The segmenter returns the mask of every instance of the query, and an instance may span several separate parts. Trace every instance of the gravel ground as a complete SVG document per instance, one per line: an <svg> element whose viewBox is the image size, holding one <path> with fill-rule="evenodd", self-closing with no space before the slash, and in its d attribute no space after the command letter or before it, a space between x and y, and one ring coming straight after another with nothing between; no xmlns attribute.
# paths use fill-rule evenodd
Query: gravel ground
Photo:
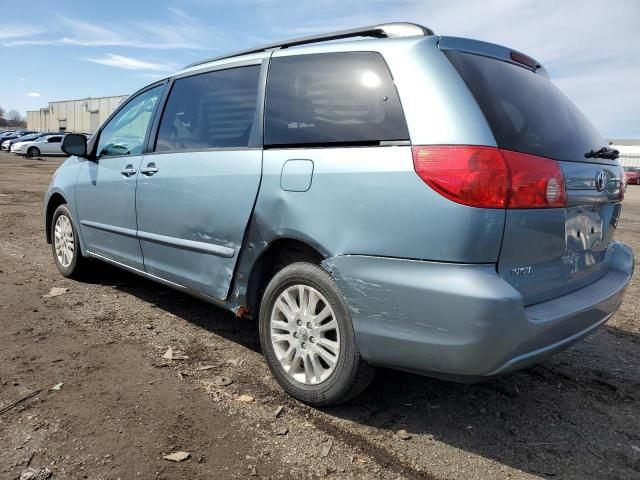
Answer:
<svg viewBox="0 0 640 480"><path fill-rule="evenodd" d="M285 396L270 376L260 351L256 325L212 306L127 273L97 264L89 281L81 283L64 279L56 270L42 231L41 204L43 192L60 159L26 160L1 153L0 164L0 409L33 392L39 393L0 415L0 479L17 479L26 468L49 468L55 478L125 479L278 478L486 479L523 478L640 478L639 281L634 277L621 310L601 330L576 346L530 369L476 385L462 385L383 370L365 394L346 406L321 410L309 408ZM630 186L617 236L640 252L640 186ZM178 451L190 452L189 459L171 463L162 456ZM52 298L42 298L53 287L69 288L65 294ZM169 347L173 348L173 360L162 358Z"/></svg>

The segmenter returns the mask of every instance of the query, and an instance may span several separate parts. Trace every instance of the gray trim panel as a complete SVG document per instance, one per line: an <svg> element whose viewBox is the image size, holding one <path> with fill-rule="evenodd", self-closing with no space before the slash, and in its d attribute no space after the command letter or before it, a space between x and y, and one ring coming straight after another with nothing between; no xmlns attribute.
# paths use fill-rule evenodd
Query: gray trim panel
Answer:
<svg viewBox="0 0 640 480"><path fill-rule="evenodd" d="M169 246L213 255L225 258L232 258L235 254L235 249L229 247L207 243L183 239L161 235L125 228L85 220L81 220L81 225L92 228L138 239Z"/></svg>
<svg viewBox="0 0 640 480"><path fill-rule="evenodd" d="M136 230L120 227L114 226L86 220L80 220L81 225L99 230L118 234L129 237L136 238L137 234Z"/></svg>
<svg viewBox="0 0 640 480"><path fill-rule="evenodd" d="M138 231L138 239L173 247L203 253L210 254L225 258L232 258L235 254L235 249L228 247L207 243L194 241L145 232L141 231Z"/></svg>

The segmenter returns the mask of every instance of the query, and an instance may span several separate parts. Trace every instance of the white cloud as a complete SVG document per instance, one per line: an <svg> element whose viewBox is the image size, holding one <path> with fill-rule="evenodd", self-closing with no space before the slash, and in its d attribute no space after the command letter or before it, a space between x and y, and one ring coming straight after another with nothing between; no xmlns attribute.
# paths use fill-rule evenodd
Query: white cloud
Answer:
<svg viewBox="0 0 640 480"><path fill-rule="evenodd" d="M2 47L11 47L32 46L58 45L57 42L50 40L26 39L24 40L14 40L2 42Z"/></svg>
<svg viewBox="0 0 640 480"><path fill-rule="evenodd" d="M109 23L107 28L102 24L61 15L52 19L48 24L50 28L48 35L43 28L24 27L19 25L0 27L0 40L3 47L16 47L34 45L94 47L126 47L146 49L174 49L211 50L210 45L230 43L230 37L213 27L177 8L169 8L167 17L160 20L134 20Z"/></svg>
<svg viewBox="0 0 640 480"><path fill-rule="evenodd" d="M97 47L126 47L148 49L210 49L209 45L213 43L229 42L229 38L213 27L207 25L177 8L168 8L169 16L161 21L148 20L111 23L108 28L100 24L61 15L51 22L51 29L66 33L58 36L51 34L31 39L44 31L40 29L34 29L28 33L21 31L19 27L5 27L0 30L0 40L5 40L1 45L8 47L35 45Z"/></svg>
<svg viewBox="0 0 640 480"><path fill-rule="evenodd" d="M29 97L37 98L41 97L41 94L37 92L30 92L25 94Z"/></svg>
<svg viewBox="0 0 640 480"><path fill-rule="evenodd" d="M88 22L61 16L60 20L65 27L65 31L73 34L70 37L66 36L58 40L59 44L68 45L93 46L122 46L127 44L131 37L127 41L126 37L99 25Z"/></svg>
<svg viewBox="0 0 640 480"><path fill-rule="evenodd" d="M37 35L44 32L44 29L28 25L18 24L7 24L3 25L0 25L0 40L29 37L32 36Z"/></svg>
<svg viewBox="0 0 640 480"><path fill-rule="evenodd" d="M130 57L108 53L106 55L100 58L87 58L86 61L112 67L128 70L157 71L171 71L177 69L173 64L154 63Z"/></svg>

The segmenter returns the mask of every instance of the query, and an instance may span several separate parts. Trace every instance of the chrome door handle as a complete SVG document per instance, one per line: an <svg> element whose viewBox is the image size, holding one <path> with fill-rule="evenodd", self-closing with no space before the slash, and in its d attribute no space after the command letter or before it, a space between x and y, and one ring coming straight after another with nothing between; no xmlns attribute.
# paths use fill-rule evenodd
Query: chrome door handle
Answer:
<svg viewBox="0 0 640 480"><path fill-rule="evenodd" d="M126 177L129 177L135 174L137 170L131 165L127 165L122 171L121 169L121 174Z"/></svg>
<svg viewBox="0 0 640 480"><path fill-rule="evenodd" d="M158 167L157 169L154 162L148 164L145 168L140 169L140 173L144 174L145 175L150 176L158 172Z"/></svg>

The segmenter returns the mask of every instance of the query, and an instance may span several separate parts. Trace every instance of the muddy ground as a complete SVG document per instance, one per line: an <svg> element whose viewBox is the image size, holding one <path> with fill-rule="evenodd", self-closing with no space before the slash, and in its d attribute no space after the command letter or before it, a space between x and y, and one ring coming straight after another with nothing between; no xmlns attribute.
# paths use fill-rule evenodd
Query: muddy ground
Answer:
<svg viewBox="0 0 640 480"><path fill-rule="evenodd" d="M633 280L621 310L597 334L540 365L478 385L462 385L383 370L363 396L343 407L322 410L312 409L286 397L271 378L260 351L256 325L210 305L135 276L98 264L89 282L80 283L62 278L55 268L43 234L41 210L42 195L60 159L24 160L2 153L0 159L0 409L33 392L40 392L0 416L0 479L17 479L27 467L51 469L56 479L89 479L346 478L423 479L583 478L640 479L640 292L638 276ZM640 186L630 186L617 236L640 252ZM177 451L190 452L190 458L179 463L168 462L163 455ZM42 298L53 287L68 287L68 293L52 298ZM169 347L183 360L168 360L161 357ZM251 402L239 401L241 394L253 397Z"/></svg>

